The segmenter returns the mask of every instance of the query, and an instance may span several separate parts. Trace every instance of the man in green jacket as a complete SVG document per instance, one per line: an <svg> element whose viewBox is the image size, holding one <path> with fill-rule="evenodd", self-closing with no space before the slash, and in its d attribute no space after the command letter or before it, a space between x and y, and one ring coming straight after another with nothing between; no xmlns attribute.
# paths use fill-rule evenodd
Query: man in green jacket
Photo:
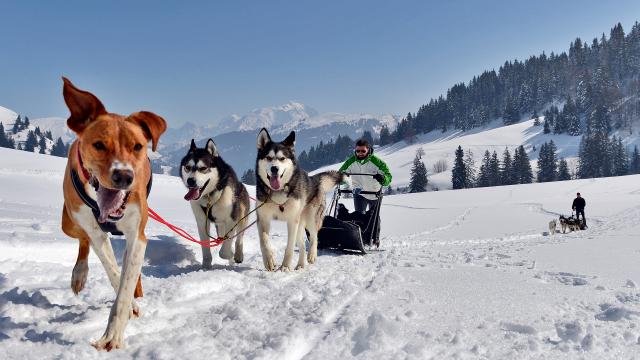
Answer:
<svg viewBox="0 0 640 360"><path fill-rule="evenodd" d="M377 199L375 195L367 194L360 194L359 191L367 191L376 192L380 190L382 186L388 186L391 182L392 176L386 164L379 158L373 154L373 150L368 141L363 139L356 141L355 154L346 160L344 164L340 167L339 171L347 173L354 173L371 174L374 176L366 175L354 175L350 176L354 193L354 203L355 211L366 213L367 207L372 208L376 203Z"/></svg>

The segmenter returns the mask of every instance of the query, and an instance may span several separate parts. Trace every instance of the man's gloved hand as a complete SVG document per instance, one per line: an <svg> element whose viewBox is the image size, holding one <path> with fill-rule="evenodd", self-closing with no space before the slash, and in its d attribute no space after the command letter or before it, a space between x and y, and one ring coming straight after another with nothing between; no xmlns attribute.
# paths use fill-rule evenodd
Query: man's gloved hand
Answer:
<svg viewBox="0 0 640 360"><path fill-rule="evenodd" d="M373 176L373 178L377 181L382 185L384 183L384 179L385 180L383 175L378 173Z"/></svg>
<svg viewBox="0 0 640 360"><path fill-rule="evenodd" d="M359 195L362 190L361 188L354 188L356 189L352 189L354 190L352 191L354 195Z"/></svg>

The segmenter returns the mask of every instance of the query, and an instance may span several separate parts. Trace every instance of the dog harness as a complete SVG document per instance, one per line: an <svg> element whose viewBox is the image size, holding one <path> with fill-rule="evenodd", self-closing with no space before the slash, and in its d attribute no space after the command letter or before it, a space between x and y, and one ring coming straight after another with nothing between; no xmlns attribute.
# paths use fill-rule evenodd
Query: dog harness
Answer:
<svg viewBox="0 0 640 360"><path fill-rule="evenodd" d="M116 222L122 219L123 215L116 217L109 216L107 221L103 223L99 222L98 220L100 212L97 202L90 197L85 191L84 184L80 178L80 175L70 166L71 177L72 183L76 192L81 199L91 210L100 228L104 232L120 236L124 234L116 228ZM84 167L82 159L80 155L80 146L78 143L77 150L77 157L79 166L85 179L89 180L94 189L97 191L98 187L97 179L92 178L88 170ZM147 192L146 195L148 197L152 187L153 173L151 172L149 181L146 187ZM123 210L126 205L130 196L130 192L126 193L122 206Z"/></svg>

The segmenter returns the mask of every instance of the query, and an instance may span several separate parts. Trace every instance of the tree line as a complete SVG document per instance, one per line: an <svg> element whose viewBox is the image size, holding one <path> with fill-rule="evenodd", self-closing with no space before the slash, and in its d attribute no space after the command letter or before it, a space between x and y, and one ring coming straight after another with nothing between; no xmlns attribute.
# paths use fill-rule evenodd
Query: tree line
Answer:
<svg viewBox="0 0 640 360"><path fill-rule="evenodd" d="M2 123L0 123L0 147L21 150L31 152L38 152L42 154L49 154L54 156L65 157L67 156L69 145L64 143L60 136L54 141L53 136L50 130L42 132L40 128L36 126L34 130L30 130L30 122L29 118L25 116L23 120L19 114L8 132ZM28 129L25 142L16 142L13 136ZM51 150L47 153L47 140L54 143Z"/></svg>

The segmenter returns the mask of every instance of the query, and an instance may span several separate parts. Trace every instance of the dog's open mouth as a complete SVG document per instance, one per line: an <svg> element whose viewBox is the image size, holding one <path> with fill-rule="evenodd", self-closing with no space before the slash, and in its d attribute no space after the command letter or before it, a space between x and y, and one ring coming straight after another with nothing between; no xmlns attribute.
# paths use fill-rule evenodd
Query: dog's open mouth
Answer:
<svg viewBox="0 0 640 360"><path fill-rule="evenodd" d="M280 190L282 184L281 183L282 176L284 175L284 171L283 174L278 177L279 176L271 176L267 174L267 175L268 181L269 179L270 187L274 190Z"/></svg>
<svg viewBox="0 0 640 360"><path fill-rule="evenodd" d="M209 183L209 180L207 180L204 185L200 188L196 187L188 188L188 191L186 195L185 193L184 199L190 201L197 200L200 198L201 194Z"/></svg>
<svg viewBox="0 0 640 360"><path fill-rule="evenodd" d="M122 190L111 189L104 187L95 181L97 184L96 190L98 207L100 212L98 220L100 223L104 223L108 221L118 221L124 214L126 203L129 193Z"/></svg>

